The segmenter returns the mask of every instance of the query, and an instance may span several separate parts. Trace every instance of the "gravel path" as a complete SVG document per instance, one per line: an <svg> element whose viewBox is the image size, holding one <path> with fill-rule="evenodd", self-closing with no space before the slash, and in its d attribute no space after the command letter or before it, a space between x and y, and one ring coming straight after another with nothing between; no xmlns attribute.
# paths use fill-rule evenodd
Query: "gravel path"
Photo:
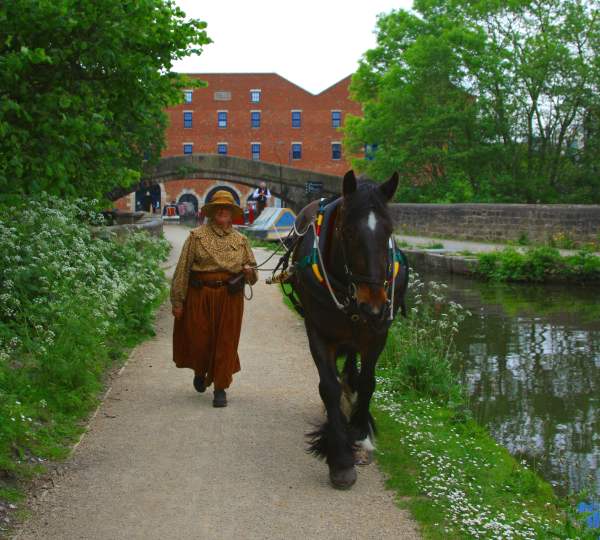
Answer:
<svg viewBox="0 0 600 540"><path fill-rule="evenodd" d="M381 475L375 465L360 469L357 484L349 493L333 490L328 484L327 467L305 453L304 434L310 423L323 415L317 389L317 375L309 352L302 322L282 302L279 291L262 280L254 287L254 299L246 304L240 351L242 367L228 393L229 407L215 410L211 405L212 391L200 396L192 388L192 371L175 369L171 359L172 318L168 304L163 305L157 315L155 337L137 347L97 413L55 487L33 501L33 517L17 532L15 539L162 539L298 539L315 538L338 539L415 539L420 537L408 514L394 505L392 495L384 489ZM174 246L169 264L175 263L188 230L176 225L165 226L165 234Z"/></svg>
<svg viewBox="0 0 600 540"><path fill-rule="evenodd" d="M449 239L445 239L433 237L403 235L395 234L396 241L402 241L416 248L427 248L428 245L437 244L442 244L444 248L435 249L431 251L438 252L442 252L450 254L468 251L472 253L487 253L497 251L501 251L511 246L507 243L490 243L473 241ZM578 250L558 249L561 255L566 256L576 254ZM518 250L525 251L535 246L512 246Z"/></svg>

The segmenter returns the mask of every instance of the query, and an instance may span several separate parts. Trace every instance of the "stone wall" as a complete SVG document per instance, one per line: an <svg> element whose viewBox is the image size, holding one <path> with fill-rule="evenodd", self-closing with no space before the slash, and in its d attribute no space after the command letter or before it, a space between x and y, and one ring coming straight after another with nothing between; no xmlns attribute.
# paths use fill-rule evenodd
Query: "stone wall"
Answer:
<svg viewBox="0 0 600 540"><path fill-rule="evenodd" d="M139 219L132 223L119 224L110 226L90 227L93 237L106 238L114 237L123 238L132 233L138 231L145 231L152 236L161 237L163 232L163 222L161 218L156 218L144 217L146 218Z"/></svg>
<svg viewBox="0 0 600 540"><path fill-rule="evenodd" d="M576 242L598 242L600 235L600 205L538 205L516 204L392 204L390 207L397 231L406 234L436 237L495 242L518 240L525 237L531 242L544 243L560 235Z"/></svg>

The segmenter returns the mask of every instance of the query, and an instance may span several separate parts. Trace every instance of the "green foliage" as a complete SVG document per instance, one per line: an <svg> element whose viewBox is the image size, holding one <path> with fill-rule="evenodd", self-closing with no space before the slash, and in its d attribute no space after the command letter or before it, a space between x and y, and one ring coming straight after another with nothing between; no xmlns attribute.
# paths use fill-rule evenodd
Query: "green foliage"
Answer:
<svg viewBox="0 0 600 540"><path fill-rule="evenodd" d="M600 257L589 250L581 250L574 255L562 256L556 248L548 247L535 247L524 252L518 251L513 248L507 248L501 251L479 254L479 264L477 268L477 274L484 278L499 281L545 282L546 281L600 281Z"/></svg>
<svg viewBox="0 0 600 540"><path fill-rule="evenodd" d="M166 295L164 275L158 264L168 255L169 245L165 240L151 239L146 233L138 233L119 242L92 238L87 224L100 222L102 217L89 210L96 202L79 200L75 203L68 203L52 197L42 197L18 206L2 207L0 216L0 403L0 471L7 479L33 474L40 458L56 459L67 455L67 443L82 431L79 423L96 403L106 368L122 357L124 350L152 332L153 311Z"/></svg>
<svg viewBox="0 0 600 540"><path fill-rule="evenodd" d="M454 344L454 336L458 332L459 324L470 313L454 301L446 301L443 292L445 285L434 282L424 283L414 271L409 284L410 301L413 305L407 319L396 320L392 326L385 349L378 363L381 375L386 379L386 384L392 391L435 400L446 405L462 405L462 391L456 376L453 371L453 366L459 363Z"/></svg>
<svg viewBox="0 0 600 540"><path fill-rule="evenodd" d="M523 232L521 233L520 233L518 238L517 240L517 244L523 246L529 245L531 243L527 234L528 233Z"/></svg>
<svg viewBox="0 0 600 540"><path fill-rule="evenodd" d="M425 249L444 249L444 247L443 243L439 242L431 242L422 246L421 247Z"/></svg>
<svg viewBox="0 0 600 540"><path fill-rule="evenodd" d="M107 192L118 186L128 186L138 180L145 152L151 161L156 160L164 146L165 108L182 100L181 88L198 86L198 82L188 80L172 71L173 61L201 51L203 45L209 43L204 22L185 19L185 14L170 0L99 0L92 2L11 0L0 4L0 196L46 192L62 196L92 196L102 199Z"/></svg>
<svg viewBox="0 0 600 540"><path fill-rule="evenodd" d="M403 175L396 199L405 202L600 202L600 68L600 11L597 4L571 0L497 2L493 0L467 2L456 0L416 0L412 11L397 10L379 18L377 47L366 52L352 81L351 92L363 106L364 117L347 117L345 128L345 145L348 153L359 156L366 144L377 144L374 160L356 157L353 165L376 178L385 178L396 169Z"/></svg>

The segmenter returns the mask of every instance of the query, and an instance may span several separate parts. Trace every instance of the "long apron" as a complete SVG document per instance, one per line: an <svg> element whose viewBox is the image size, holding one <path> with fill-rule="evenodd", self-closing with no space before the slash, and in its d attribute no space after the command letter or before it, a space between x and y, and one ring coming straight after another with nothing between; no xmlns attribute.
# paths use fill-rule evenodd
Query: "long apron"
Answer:
<svg viewBox="0 0 600 540"><path fill-rule="evenodd" d="M200 288L189 286L183 308L183 316L179 319L175 319L173 335L173 359L177 367L193 369L196 375L204 375L206 387L214 382L215 389L225 389L230 386L234 373L240 372L240 363L237 351L240 337L244 303L243 292L232 295L228 293L226 286L214 287L204 286ZM226 272L192 272L190 276L200 280L212 281L227 280L233 275Z"/></svg>

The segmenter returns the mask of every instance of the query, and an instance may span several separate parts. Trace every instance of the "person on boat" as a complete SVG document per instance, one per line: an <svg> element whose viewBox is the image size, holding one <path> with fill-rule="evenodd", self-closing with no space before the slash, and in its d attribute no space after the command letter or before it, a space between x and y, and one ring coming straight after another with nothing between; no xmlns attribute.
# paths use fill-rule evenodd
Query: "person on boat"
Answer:
<svg viewBox="0 0 600 540"><path fill-rule="evenodd" d="M252 197L257 203L256 217L260 216L268 202L271 197L270 191L267 187L265 182L261 182L258 188L255 189L252 195Z"/></svg>

